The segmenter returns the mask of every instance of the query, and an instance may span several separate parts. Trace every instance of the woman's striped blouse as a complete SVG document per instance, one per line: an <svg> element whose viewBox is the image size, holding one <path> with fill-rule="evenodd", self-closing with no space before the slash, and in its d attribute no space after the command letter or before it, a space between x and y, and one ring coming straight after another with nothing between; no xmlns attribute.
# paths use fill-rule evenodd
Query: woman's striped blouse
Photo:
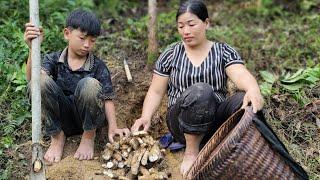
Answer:
<svg viewBox="0 0 320 180"><path fill-rule="evenodd" d="M188 58L186 54L184 46L182 42L179 42L169 46L160 56L157 61L155 65L154 73L162 76L169 77L168 92L169 101L168 104L169 107L175 103L177 98L180 97L181 93L189 87L195 83L202 82L210 84L213 90L215 91L220 102L225 100L227 92L226 84L227 82L227 76L225 70L229 65L234 64L244 64L244 63L237 51L231 47L227 44L214 42L211 49L208 54L208 55L201 65L195 67Z"/></svg>

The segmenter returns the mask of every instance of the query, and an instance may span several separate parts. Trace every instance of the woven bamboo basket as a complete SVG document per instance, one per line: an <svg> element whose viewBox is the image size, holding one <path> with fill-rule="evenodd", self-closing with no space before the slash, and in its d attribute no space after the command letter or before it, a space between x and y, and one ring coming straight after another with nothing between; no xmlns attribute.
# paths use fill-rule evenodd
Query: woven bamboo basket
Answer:
<svg viewBox="0 0 320 180"><path fill-rule="evenodd" d="M280 154L271 148L271 147L253 123L252 119L254 115L250 107L244 110L240 110L233 114L217 131L203 148L200 152L195 162L188 172L187 175L187 179L197 179L201 180L214 179L236 179L247 180L257 179L261 180L266 179L298 179L298 178L289 166L282 159Z"/></svg>

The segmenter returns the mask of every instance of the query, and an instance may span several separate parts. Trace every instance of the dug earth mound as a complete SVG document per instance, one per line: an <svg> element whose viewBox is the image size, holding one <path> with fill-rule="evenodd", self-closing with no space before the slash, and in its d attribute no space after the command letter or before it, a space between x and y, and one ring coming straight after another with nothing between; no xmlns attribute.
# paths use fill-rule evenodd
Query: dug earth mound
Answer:
<svg viewBox="0 0 320 180"><path fill-rule="evenodd" d="M146 69L144 60L142 62L143 57L133 55L128 62L133 79L133 83L126 80L126 75L121 61L113 57L106 57L107 63L112 75L112 80L115 92L117 97L114 101L116 106L118 126L130 128L135 119L139 118L144 98L148 89L152 76L152 71ZM96 180L105 179L112 179L103 174L104 169L101 164L106 164L102 157L107 143L104 138L103 140L97 139L95 145L95 152L94 159L89 161L80 161L73 158L73 156L77 149L80 140L80 136L75 136L66 139L65 148L62 159L59 163L56 163L51 166L47 166L46 176L49 180L72 179L86 179L84 180L92 179ZM165 121L166 105L166 98L161 106L160 110L155 115L152 120L152 124L149 133L155 142L163 135L168 132ZM182 179L179 170L183 157L183 151L175 152L173 153L166 150L163 154L166 164L166 169L171 175L170 179Z"/></svg>

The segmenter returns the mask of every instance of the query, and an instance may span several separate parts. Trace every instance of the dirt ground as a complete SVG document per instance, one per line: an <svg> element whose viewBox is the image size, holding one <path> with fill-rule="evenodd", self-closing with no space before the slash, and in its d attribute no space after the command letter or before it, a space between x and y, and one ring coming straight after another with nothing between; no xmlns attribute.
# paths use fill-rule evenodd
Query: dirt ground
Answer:
<svg viewBox="0 0 320 180"><path fill-rule="evenodd" d="M73 158L73 154L74 154L77 148L78 144L80 140L80 136L72 137L67 139L67 140L63 157L61 161L51 166L47 166L46 177L50 180L64 180L68 179L73 180L73 179L90 180L90 179L97 180L107 179L109 178L103 175L100 175L103 169L101 166L101 158L100 156L101 148L95 151L95 159L88 161L80 161ZM168 166L168 170L172 175L171 179L182 179L179 173L179 166L182 159L182 155L183 155L182 151L173 153L167 151L165 157Z"/></svg>
<svg viewBox="0 0 320 180"><path fill-rule="evenodd" d="M152 75L152 72L145 67L144 58L138 55L129 58L128 62L133 78L133 82L127 82L125 73L122 62L115 58L111 57L107 57L107 64L110 71L111 71L113 84L117 97L115 101L118 125L120 127L126 127L130 128L135 119L139 118L144 98L150 84ZM50 180L73 179L82 179L86 180L91 179L108 179L105 175L96 175L104 169L101 166L101 152L103 149L105 142L103 138L96 140L95 155L95 159L90 161L80 161L73 158L73 156L77 148L80 141L80 136L75 136L67 139L62 160L58 163L51 166L47 166L46 177ZM165 98L159 111L155 115L152 121L152 125L150 129L150 132L154 139L158 139L162 135L167 132L167 129L165 121L166 100ZM168 171L172 174L171 179L182 179L179 172L180 164L182 160L183 151L172 153L167 150L165 157L168 167Z"/></svg>

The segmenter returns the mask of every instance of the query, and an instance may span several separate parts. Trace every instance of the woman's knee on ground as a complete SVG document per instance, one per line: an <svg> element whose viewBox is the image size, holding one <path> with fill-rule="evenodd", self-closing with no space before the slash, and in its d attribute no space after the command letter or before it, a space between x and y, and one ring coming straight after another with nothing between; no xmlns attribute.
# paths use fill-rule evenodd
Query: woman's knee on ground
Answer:
<svg viewBox="0 0 320 180"><path fill-rule="evenodd" d="M183 96L181 104L181 112L179 115L179 121L180 125L185 133L197 134L201 133L205 133L213 126L215 118L215 114L218 104L218 100L211 86L205 83L198 83L188 88L182 96Z"/></svg>
<svg viewBox="0 0 320 180"><path fill-rule="evenodd" d="M185 108L189 106L194 106L198 104L205 105L209 104L207 103L212 103L212 101L216 101L216 97L214 92L210 85L206 83L196 83L185 90L182 94L180 99L181 101L181 107Z"/></svg>

